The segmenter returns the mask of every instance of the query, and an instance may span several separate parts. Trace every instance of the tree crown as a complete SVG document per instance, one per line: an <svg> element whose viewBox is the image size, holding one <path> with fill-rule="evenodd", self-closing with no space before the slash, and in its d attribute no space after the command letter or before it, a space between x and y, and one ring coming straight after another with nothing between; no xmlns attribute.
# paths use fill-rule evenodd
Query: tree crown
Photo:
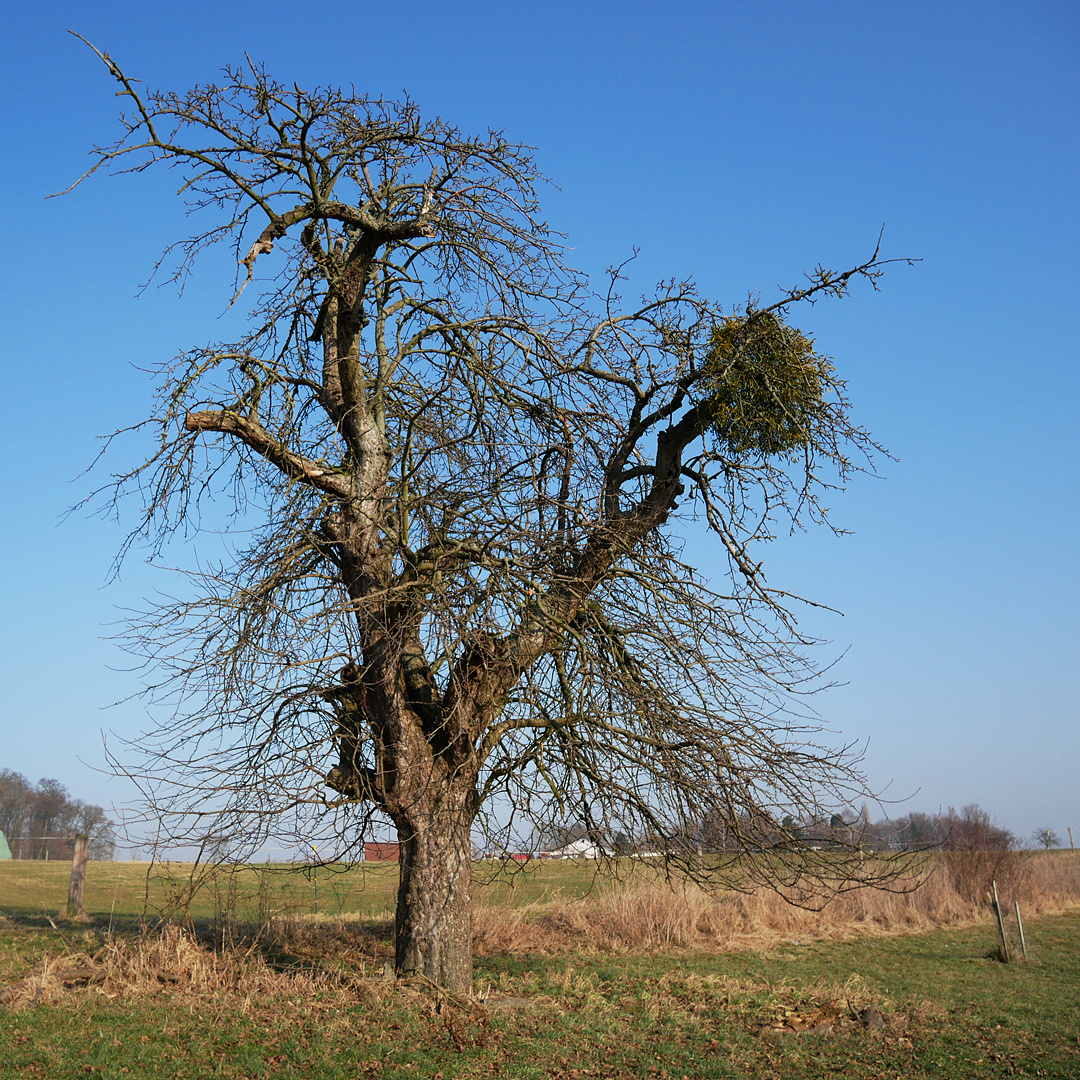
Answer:
<svg viewBox="0 0 1080 1080"><path fill-rule="evenodd" d="M172 774L173 810L203 826L207 790L216 794L214 830L262 842L280 814L357 842L353 827L380 811L408 830L415 807L452 804L496 827L515 811L531 821L575 819L592 835L668 837L675 853L691 822L722 817L743 852L787 839L780 820L860 797L863 783L851 754L815 743L813 719L791 708L793 696L815 685L788 594L769 585L754 553L780 518L826 520L820 496L869 461L875 443L851 421L842 384L808 337L785 323L788 308L881 275L880 254L841 274L820 268L769 306L732 315L685 281L667 281L633 304L617 295L618 271L599 295L564 264L559 241L539 215L536 187L543 180L528 150L496 134L469 138L441 121L423 121L414 104L278 85L257 68L227 71L221 85L145 95L102 53L131 106L120 141L97 149L98 162L136 171L161 164L181 170L185 198L214 223L181 244L181 276L205 245L228 239L236 248L240 292L261 266L275 267L240 340L194 349L162 368L155 451L111 488L143 498L139 532L153 541L196 518L200 499L225 495L255 528L233 560L189 575L193 595L151 608L129 637L156 673L153 690L182 703L144 743L148 777ZM724 561L711 586L682 559L678 523L694 516L712 532Z"/></svg>

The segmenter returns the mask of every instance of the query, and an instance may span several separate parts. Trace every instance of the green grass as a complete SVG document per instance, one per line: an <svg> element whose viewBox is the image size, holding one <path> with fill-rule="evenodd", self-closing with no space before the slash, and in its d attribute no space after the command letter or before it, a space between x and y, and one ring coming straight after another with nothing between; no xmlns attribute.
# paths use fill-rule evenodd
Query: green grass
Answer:
<svg viewBox="0 0 1080 1080"><path fill-rule="evenodd" d="M320 868L313 882L310 868L266 865L240 868L193 868L191 864L96 862L88 863L83 903L89 915L99 919L187 915L198 918L212 918L227 910L239 917L256 917L260 914L293 915L312 912L317 884L320 910L330 913L372 914L387 909L396 887L397 867L390 864L363 865L344 872L335 868ZM12 861L0 863L0 911L25 916L56 912L66 905L71 864Z"/></svg>
<svg viewBox="0 0 1080 1080"><path fill-rule="evenodd" d="M233 917L257 921L270 915L293 916L314 913L317 888L319 914L378 916L393 912L398 879L398 864L376 863L322 867L313 872L310 867L268 864L233 869L222 867L195 868L185 863L89 862L83 894L86 911L96 919L120 919L183 915L198 918ZM542 903L556 897L571 899L586 895L594 886L597 864L588 860L559 860L520 865L491 862L478 863L474 872L476 891L481 902L493 905ZM0 862L0 912L25 917L55 914L66 906L71 864L12 860Z"/></svg>
<svg viewBox="0 0 1080 1080"><path fill-rule="evenodd" d="M487 993L524 999L524 1008L472 1011L446 1006L407 988L387 990L370 1000L344 1004L335 992L290 1000L238 1000L224 991L196 999L167 995L111 999L89 991L74 992L59 1002L0 1014L0 1077L100 1075L104 1077L437 1077L497 1076L518 1077L816 1077L841 1072L846 1078L1045 1076L1080 1076L1080 1017L1074 991L1080 983L1080 917L1079 913L1033 921L1030 931L1038 962L1005 966L987 959L993 936L984 928L866 942L791 947L767 952L680 958L487 958L478 962L478 980ZM831 1037L773 1033L769 1022L786 1011L812 1009L838 993L881 1007L889 1025L879 1032L854 1029Z"/></svg>
<svg viewBox="0 0 1080 1080"><path fill-rule="evenodd" d="M478 993L493 1002L489 1008L464 1008L407 986L372 979L347 992L332 982L296 993L250 994L226 984L196 993L166 984L136 993L91 989L68 991L19 1011L0 1009L0 1077L156 1077L315 1078L601 1077L777 1078L803 1080L836 1074L855 1080L888 1077L972 1080L1005 1075L1080 1078L1080 910L1027 921L1030 963L1004 966L990 959L996 942L992 925L898 937L783 945L769 950L675 955L480 956L476 972ZM55 913L67 892L64 874L14 885L17 872L4 866L0 878L0 958L4 983L15 980L48 953L95 950L107 932L109 917L137 915L145 887L129 864L94 864L86 894L95 922L49 925L42 912ZM831 1036L787 1034L774 1030L773 1023L790 1012L808 1016L837 998L883 1011L886 1027L869 1031L850 1023ZM555 889L563 896L590 887L590 877L580 865L494 883L492 897L509 888L529 902ZM335 902L385 911L394 877L392 866L339 877ZM241 890L248 905L259 902L258 874ZM299 877L297 904L311 884ZM377 968L357 966L356 974L371 977ZM328 954L327 967L344 962Z"/></svg>

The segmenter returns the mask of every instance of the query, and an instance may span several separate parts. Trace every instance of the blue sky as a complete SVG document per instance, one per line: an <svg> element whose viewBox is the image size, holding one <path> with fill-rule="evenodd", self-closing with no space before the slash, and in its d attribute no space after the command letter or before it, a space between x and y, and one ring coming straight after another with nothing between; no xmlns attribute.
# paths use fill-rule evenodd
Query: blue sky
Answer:
<svg viewBox="0 0 1080 1080"><path fill-rule="evenodd" d="M1080 631L1077 288L1080 284L1079 7L1071 0L1012 3L562 3L194 3L173 6L91 1L22 5L6 16L0 123L10 163L0 176L5 227L2 454L2 675L0 767L62 780L75 796L109 805L131 798L127 784L103 777L102 730L134 737L144 720L137 701L106 708L140 686L110 638L124 612L165 582L133 561L105 587L124 524L65 512L96 484L84 472L105 434L145 414L151 386L139 369L224 333L229 268L211 259L181 299L169 287L136 294L163 246L183 235L184 219L166 176L95 178L68 197L45 201L86 168L88 145L115 137L118 104L105 68L67 29L79 31L150 86L181 89L251 55L282 81L353 84L367 94L401 95L467 130L498 129L537 148L537 161L556 184L544 198L548 221L568 235L572 263L595 274L640 248L633 285L688 275L729 306L756 292L769 299L818 262L838 269L867 257L883 224L885 255L921 258L915 269L897 265L880 284L794 315L847 377L857 416L894 454L881 480L859 480L834 505L836 521L853 535L802 534L775 546L769 580L844 611L806 618L842 685L816 702L836 740L868 742L865 765L872 787L911 799L896 812L978 802L1017 833L1080 826L1077 678ZM686 540L704 568L719 556L695 535Z"/></svg>

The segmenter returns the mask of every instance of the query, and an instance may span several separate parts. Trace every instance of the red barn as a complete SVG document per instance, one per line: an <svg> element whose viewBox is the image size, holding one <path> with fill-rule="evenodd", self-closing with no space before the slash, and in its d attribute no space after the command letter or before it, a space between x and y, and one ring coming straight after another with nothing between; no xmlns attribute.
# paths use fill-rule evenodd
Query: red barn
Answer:
<svg viewBox="0 0 1080 1080"><path fill-rule="evenodd" d="M366 842L364 848L365 861L370 862L400 862L400 842L394 841L392 842Z"/></svg>

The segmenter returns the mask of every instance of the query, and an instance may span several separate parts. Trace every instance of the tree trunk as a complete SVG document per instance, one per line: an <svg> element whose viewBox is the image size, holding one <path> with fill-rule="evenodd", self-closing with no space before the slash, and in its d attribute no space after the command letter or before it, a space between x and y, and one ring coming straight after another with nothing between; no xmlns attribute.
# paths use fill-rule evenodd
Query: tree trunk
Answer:
<svg viewBox="0 0 1080 1080"><path fill-rule="evenodd" d="M397 821L400 841L400 879L395 923L396 949L396 970L399 976L422 975L444 989L467 996L472 994L471 814L462 810L452 813L436 810L426 815L419 806L409 814L409 822Z"/></svg>

